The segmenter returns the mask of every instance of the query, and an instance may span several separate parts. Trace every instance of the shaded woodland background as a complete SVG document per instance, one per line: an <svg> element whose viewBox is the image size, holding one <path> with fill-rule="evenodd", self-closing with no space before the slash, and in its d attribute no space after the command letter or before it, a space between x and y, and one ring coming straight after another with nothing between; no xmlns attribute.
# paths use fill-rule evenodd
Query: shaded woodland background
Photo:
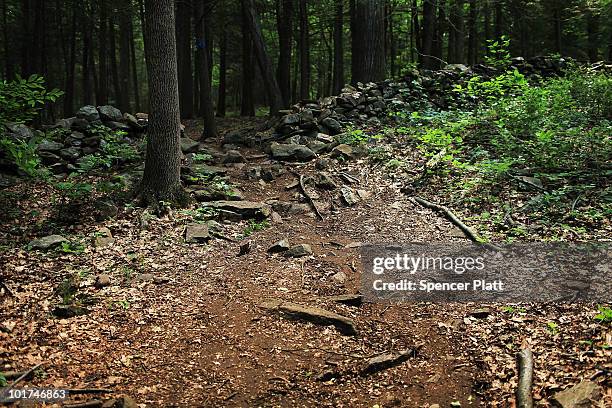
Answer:
<svg viewBox="0 0 612 408"><path fill-rule="evenodd" d="M488 41L508 35L513 56L555 54L591 61L612 58L611 2L607 0L355 0L348 1L268 0L176 0L176 27L181 113L182 118L200 117L205 100L213 99L217 116L229 114L255 115L257 106L268 104L271 91L262 79L263 70L274 69L284 107L301 100L337 94L345 83L397 77L415 65L435 69L449 63L476 64L484 60ZM1 0L2 46L0 50L0 75L8 81L18 75L25 77L35 73L45 77L48 87L64 90L62 101L46 112L47 120L72 116L79 106L113 104L123 112L147 111L147 84L145 66L143 25L145 16L143 1ZM245 11L253 7L263 35L270 67L258 63ZM208 87L213 94L207 98Z"/></svg>

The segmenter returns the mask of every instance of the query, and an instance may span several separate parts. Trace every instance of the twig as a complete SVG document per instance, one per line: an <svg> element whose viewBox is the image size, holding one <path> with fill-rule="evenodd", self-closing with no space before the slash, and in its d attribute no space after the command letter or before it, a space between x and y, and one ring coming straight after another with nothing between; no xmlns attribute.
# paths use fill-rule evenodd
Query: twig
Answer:
<svg viewBox="0 0 612 408"><path fill-rule="evenodd" d="M20 382L27 377L42 365L42 363L40 363L26 371L20 376L10 385L4 390L4 393L7 394Z"/></svg>
<svg viewBox="0 0 612 408"><path fill-rule="evenodd" d="M304 177L303 175L299 175L299 182L300 188L302 192L309 202L310 204L313 208L316 214L320 220L324 220L324 219L311 196L306 190L304 182Z"/></svg>
<svg viewBox="0 0 612 408"><path fill-rule="evenodd" d="M533 408L532 386L534 365L533 360L533 353L528 347L520 351L517 355L517 359L519 375L518 386L516 392L517 408Z"/></svg>

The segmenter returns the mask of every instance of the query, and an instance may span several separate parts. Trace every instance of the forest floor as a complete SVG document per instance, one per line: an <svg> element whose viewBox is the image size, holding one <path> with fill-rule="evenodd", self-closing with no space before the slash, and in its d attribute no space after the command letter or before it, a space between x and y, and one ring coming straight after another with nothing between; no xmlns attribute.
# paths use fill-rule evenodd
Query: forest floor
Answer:
<svg viewBox="0 0 612 408"><path fill-rule="evenodd" d="M9 204L30 218L1 219L1 261L4 279L14 296L4 292L0 300L0 372L23 371L42 362L34 377L18 385L59 388L106 388L113 394L72 396L69 403L128 395L142 407L248 406L423 407L515 406L513 394L517 381L515 354L526 343L535 354L534 396L539 406L548 406L553 394L587 379L604 387L600 406L612 406L611 359L612 330L593 319L598 305L525 304L512 307L500 304L363 303L356 306L341 304L332 297L360 292L360 242L445 242L466 240L450 222L401 193L401 185L389 179L384 168L371 166L364 160L340 163L332 160L328 172L335 176L340 170L356 178L353 187L364 191L363 199L354 206L327 205L321 209L324 221L309 211L286 216L247 234L248 222L224 223L224 239L212 239L207 245L185 243L184 228L193 216L177 210L159 218L127 204L114 219L97 223L84 214L81 223L65 226L63 236L89 242L81 252L47 252L27 250L27 243L48 219L54 206L48 191L37 185L11 187L17 198ZM315 163L285 164L286 172L265 184L244 176L253 165L268 169L274 164L257 149L244 149L240 152L250 160L245 164L226 166L230 181L248 201L304 202L297 189L286 189L296 178L295 174L317 175ZM326 309L354 320L359 333L355 336L344 335L333 327L284 318L265 306L273 299ZM50 313L59 302L57 286L77 275L79 296L87 300L88 315L57 319ZM406 362L370 375L362 372L369 357L408 349L414 350ZM312 245L313 255L297 259L266 252L269 247L281 239ZM111 246L97 247L90 244L102 226L110 230L115 240ZM93 282L98 274L110 274L111 284L98 289ZM323 191L321 202L334 203L335 193ZM248 254L238 255L245 242L250 242ZM21 236L9 233L19 222ZM236 121L226 120L225 129L238 125ZM207 148L222 149L212 141Z"/></svg>

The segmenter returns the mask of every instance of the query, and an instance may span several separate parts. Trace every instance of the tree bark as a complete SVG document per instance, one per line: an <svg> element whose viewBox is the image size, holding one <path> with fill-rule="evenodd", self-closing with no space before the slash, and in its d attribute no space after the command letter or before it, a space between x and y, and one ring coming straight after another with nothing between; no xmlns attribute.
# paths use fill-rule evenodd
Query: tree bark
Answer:
<svg viewBox="0 0 612 408"><path fill-rule="evenodd" d="M436 62L432 56L436 22L435 15L437 0L423 0L423 15L422 38L422 45L420 53L420 63L423 68L431 69L435 68Z"/></svg>
<svg viewBox="0 0 612 408"><path fill-rule="evenodd" d="M333 82L333 94L340 94L341 90L344 86L345 83L344 72L344 12L343 1L339 1L336 3L334 24L334 58L333 65L334 69Z"/></svg>
<svg viewBox="0 0 612 408"><path fill-rule="evenodd" d="M108 105L108 46L108 5L106 0L103 0L99 2L100 11L99 16L99 53L98 58L99 72L99 76L97 98L97 105Z"/></svg>
<svg viewBox="0 0 612 408"><path fill-rule="evenodd" d="M84 4L82 9L81 22L82 46L82 60L81 64L82 70L82 105L91 105L93 102L92 93L93 95L93 89L91 79L90 52L93 52L91 45L91 38L90 25L88 15L87 4Z"/></svg>
<svg viewBox="0 0 612 408"><path fill-rule="evenodd" d="M277 74L278 81L282 96L283 104L286 107L290 105L291 99L291 61L293 38L293 16L294 12L293 5L293 0L277 0L277 28L279 39L279 56Z"/></svg>
<svg viewBox="0 0 612 408"><path fill-rule="evenodd" d="M241 116L255 116L253 93L253 79L255 72L253 65L253 43L248 21L248 17L246 9L247 5L244 1L241 3L242 7L242 81L241 104Z"/></svg>
<svg viewBox="0 0 612 408"><path fill-rule="evenodd" d="M599 15L594 12L595 11L589 9L586 14L586 18L588 51L589 60L592 62L599 61L599 53L598 49L599 39Z"/></svg>
<svg viewBox="0 0 612 408"><path fill-rule="evenodd" d="M132 72L132 84L134 88L134 96L135 108L138 113L141 110L140 101L140 94L137 68L137 64L135 42L133 24L132 20L130 18L129 32L131 64Z"/></svg>
<svg viewBox="0 0 612 408"><path fill-rule="evenodd" d="M255 8L254 0L242 0L245 6L247 17L247 21L251 34L255 51L255 55L263 77L264 83L267 93L270 106L270 115L277 115L282 105L282 96L272 68L272 64L266 50L265 43L262 34L260 25L257 18L257 14Z"/></svg>
<svg viewBox="0 0 612 408"><path fill-rule="evenodd" d="M198 50L201 66L199 78L200 94L200 108L204 123L204 127L201 139L214 138L218 136L213 105L211 85L211 79L208 74L209 70L209 55L208 45L205 39L206 31L206 25L209 21L206 17L207 8L206 3L210 0L197 0L196 16L197 20L196 31L198 42L202 47Z"/></svg>
<svg viewBox="0 0 612 408"><path fill-rule="evenodd" d="M502 2L498 0L495 4L495 25L494 29L495 39L497 40L501 38L503 34L504 17L503 12L503 6Z"/></svg>
<svg viewBox="0 0 612 408"><path fill-rule="evenodd" d="M354 13L353 17L355 21L355 32L353 34L353 46L361 44L361 50L357 49L358 58L353 60L353 64L359 64L360 68L354 67L356 77L352 78L353 82L374 82L384 80L386 73L384 40L385 36L384 11L384 2L377 0L355 0Z"/></svg>
<svg viewBox="0 0 612 408"><path fill-rule="evenodd" d="M478 57L477 38L477 22L478 14L476 0L469 0L469 7L468 30L468 56L467 60L469 65L475 65L477 61Z"/></svg>
<svg viewBox="0 0 612 408"><path fill-rule="evenodd" d="M145 0L146 26L146 61L149 84L156 84L149 88L149 100L150 112L149 116L147 149L144 173L139 193L145 203L157 208L161 201L183 204L186 200L186 195L180 183L180 118L176 50L174 0Z"/></svg>
<svg viewBox="0 0 612 408"><path fill-rule="evenodd" d="M310 43L309 32L308 9L308 5L307 0L299 0L300 32L299 44L300 66L300 100L306 100L310 99L310 79L311 75L310 58Z"/></svg>
<svg viewBox="0 0 612 408"><path fill-rule="evenodd" d="M116 33L114 21L116 14L116 10L113 10L113 17L110 22L109 27L109 36L110 40L109 44L110 48L110 57L111 73L113 85L114 97L114 103L119 106L122 91L121 90L121 84L119 78L119 72L117 60Z"/></svg>
<svg viewBox="0 0 612 408"><path fill-rule="evenodd" d="M119 109L124 112L131 112L130 99L130 38L129 34L131 14L131 7L125 6L120 11L119 23L120 33L120 43L119 52L120 56L119 65L119 70L120 88L121 92L119 100Z"/></svg>
<svg viewBox="0 0 612 408"><path fill-rule="evenodd" d="M63 101L63 109L65 117L71 117L74 113L74 92L75 78L76 56L76 42L77 22L76 9L72 9L71 22L70 53L65 82L65 93Z"/></svg>
<svg viewBox="0 0 612 408"><path fill-rule="evenodd" d="M178 71L180 110L182 118L192 118L194 113L194 100L193 87L194 89L191 54L191 17L193 12L191 0L176 0L176 38Z"/></svg>
<svg viewBox="0 0 612 408"><path fill-rule="evenodd" d="M227 81L227 32L223 27L222 29L221 38L219 48L219 81L218 94L217 113L216 113L218 117L225 117L226 113L226 103Z"/></svg>

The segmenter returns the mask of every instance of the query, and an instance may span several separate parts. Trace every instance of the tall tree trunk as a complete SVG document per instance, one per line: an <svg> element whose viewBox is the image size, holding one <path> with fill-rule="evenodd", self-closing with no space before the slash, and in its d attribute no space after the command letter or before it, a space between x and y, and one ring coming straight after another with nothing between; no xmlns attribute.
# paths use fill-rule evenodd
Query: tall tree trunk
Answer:
<svg viewBox="0 0 612 408"><path fill-rule="evenodd" d="M431 54L433 53L434 37L436 30L436 20L435 15L437 0L423 0L423 16L422 39L422 45L420 53L420 58L421 66L430 69L434 69L437 63Z"/></svg>
<svg viewBox="0 0 612 408"><path fill-rule="evenodd" d="M587 37L589 61L594 62L599 60L598 44L599 46L599 15L594 12L593 10L589 9L586 14Z"/></svg>
<svg viewBox="0 0 612 408"><path fill-rule="evenodd" d="M14 65L13 54L10 50L10 41L8 31L8 21L7 0L2 0L2 19L3 25L2 29L3 33L4 51L5 64L5 78L9 80L13 79L14 75Z"/></svg>
<svg viewBox="0 0 612 408"><path fill-rule="evenodd" d="M276 0L277 16L277 28L279 39L279 56L277 74L278 81L282 96L283 104L286 107L290 105L291 99L291 61L293 38L292 40L293 30L293 16L294 12L293 5L293 0Z"/></svg>
<svg viewBox="0 0 612 408"><path fill-rule="evenodd" d="M397 47L395 33L395 27L393 15L393 11L389 6L386 16L385 20L388 21L389 50L389 58L391 74L391 78L396 76L396 69Z"/></svg>
<svg viewBox="0 0 612 408"><path fill-rule="evenodd" d="M244 1L241 3L242 7L242 81L241 104L241 116L255 116L254 100L253 93L253 82L255 71L253 64L253 44L252 37L248 22L247 5Z"/></svg>
<svg viewBox="0 0 612 408"><path fill-rule="evenodd" d="M356 9L356 0L350 0L349 3L350 23L351 43L351 82L357 82L357 78L361 77L362 64L361 64L363 52L363 45L361 41L362 36L358 35L358 27Z"/></svg>
<svg viewBox="0 0 612 408"><path fill-rule="evenodd" d="M468 64L472 65L476 64L478 56L477 41L477 5L476 0L469 0L469 7L468 30Z"/></svg>
<svg viewBox="0 0 612 408"><path fill-rule="evenodd" d="M561 11L561 5L557 4L553 8L554 37L554 41L555 51L560 54L562 51L562 45L561 47L562 39L562 34Z"/></svg>
<svg viewBox="0 0 612 408"><path fill-rule="evenodd" d="M201 139L214 138L218 136L216 125L213 103L211 85L211 79L208 74L209 70L209 55L208 45L205 39L206 33L206 25L210 21L206 18L207 4L208 0L197 0L196 15L197 20L196 29L196 35L198 39L198 43L202 45L198 51L200 55L201 67L199 78L200 94L200 108L204 123L204 127Z"/></svg>
<svg viewBox="0 0 612 408"><path fill-rule="evenodd" d="M432 54L434 57L434 67L437 69L442 67L443 55L444 37L448 27L446 12L446 0L438 0L437 14L435 28L434 41L432 49Z"/></svg>
<svg viewBox="0 0 612 408"><path fill-rule="evenodd" d="M227 31L222 28L221 38L219 48L219 82L218 93L217 112L217 116L221 117L225 117L226 113L226 103L227 81Z"/></svg>
<svg viewBox="0 0 612 408"><path fill-rule="evenodd" d="M276 115L280 109L282 104L282 96L272 68L272 64L268 55L255 8L254 0L242 0L246 5L247 20L253 41L255 51L255 55L262 74L264 83L267 93L270 106L270 115Z"/></svg>
<svg viewBox="0 0 612 408"><path fill-rule="evenodd" d="M180 110L182 118L192 118L194 113L193 104L194 99L193 88L194 88L191 55L191 17L193 12L191 0L178 0L176 3L176 38L178 71Z"/></svg>
<svg viewBox="0 0 612 408"><path fill-rule="evenodd" d="M131 15L131 7L124 6L124 8L120 10L119 24L120 32L120 45L119 53L120 57L119 64L119 68L120 88L121 92L119 100L119 109L124 112L131 112L130 99L130 40L129 31Z"/></svg>
<svg viewBox="0 0 612 408"><path fill-rule="evenodd" d="M484 0L483 3L483 11L484 19L483 23L484 27L483 33L484 31L484 37L485 43L486 45L486 40L490 40L492 39L491 30L491 15L490 0Z"/></svg>
<svg viewBox="0 0 612 408"><path fill-rule="evenodd" d="M76 8L73 8L71 18L70 54L65 81L65 93L63 101L63 112L65 117L71 117L74 113L74 92L75 78L76 56L76 44L77 22Z"/></svg>
<svg viewBox="0 0 612 408"><path fill-rule="evenodd" d="M334 26L334 60L333 64L334 68L333 83L333 94L340 94L341 90L344 86L345 83L344 72L344 14L343 1L338 1L336 4Z"/></svg>
<svg viewBox="0 0 612 408"><path fill-rule="evenodd" d="M308 9L308 5L307 0L299 0L300 32L299 44L300 66L300 99L305 100L310 99L310 79L311 75L310 56L310 43L309 32Z"/></svg>
<svg viewBox="0 0 612 408"><path fill-rule="evenodd" d="M454 40L452 43L452 53L449 53L449 63L464 63L465 61L464 53L465 45L465 38L464 9L464 0L452 0L451 17L450 19L451 23L450 29L454 36Z"/></svg>
<svg viewBox="0 0 612 408"><path fill-rule="evenodd" d="M107 48L108 42L108 5L106 0L103 0L99 2L100 11L99 16L99 35L98 39L99 47L98 63L99 69L99 76L97 98L97 105L108 105L108 46Z"/></svg>
<svg viewBox="0 0 612 408"><path fill-rule="evenodd" d="M116 16L116 10L113 10L113 17L110 22L109 27L109 36L110 40L109 44L110 48L110 60L112 80L113 84L114 98L114 103L119 106L121 98L121 83L119 79L119 72L117 58L116 33L114 21L114 17Z"/></svg>
<svg viewBox="0 0 612 408"><path fill-rule="evenodd" d="M174 0L146 0L146 61L149 84L155 84L149 88L149 101L150 111L147 135L147 149L144 173L139 192L144 202L150 205L159 206L160 202L185 202L185 193L180 183L180 120L176 50L174 4Z"/></svg>
<svg viewBox="0 0 612 408"><path fill-rule="evenodd" d="M386 77L384 39L385 35L384 28L384 2L377 0L355 0L354 15L356 32L354 36L353 46L356 42L362 44L361 54L359 59L352 62L362 65L359 69L355 69L357 77L352 78L353 82L371 82L381 81Z"/></svg>
<svg viewBox="0 0 612 408"><path fill-rule="evenodd" d="M415 50L421 53L422 49L422 42L420 24L419 24L417 0L413 0L411 7L411 16L412 20L411 25L411 38L410 36L411 44L411 62L416 62L415 54Z"/></svg>
<svg viewBox="0 0 612 408"><path fill-rule="evenodd" d="M130 19L129 31L131 64L132 72L132 84L134 88L134 94L135 110L139 112L141 111L140 100L140 85L138 80L137 63L136 54L134 33L133 24L132 20Z"/></svg>
<svg viewBox="0 0 612 408"><path fill-rule="evenodd" d="M504 20L503 9L503 5L501 0L498 0L495 4L495 25L494 29L495 39L500 39L504 33L503 30Z"/></svg>

